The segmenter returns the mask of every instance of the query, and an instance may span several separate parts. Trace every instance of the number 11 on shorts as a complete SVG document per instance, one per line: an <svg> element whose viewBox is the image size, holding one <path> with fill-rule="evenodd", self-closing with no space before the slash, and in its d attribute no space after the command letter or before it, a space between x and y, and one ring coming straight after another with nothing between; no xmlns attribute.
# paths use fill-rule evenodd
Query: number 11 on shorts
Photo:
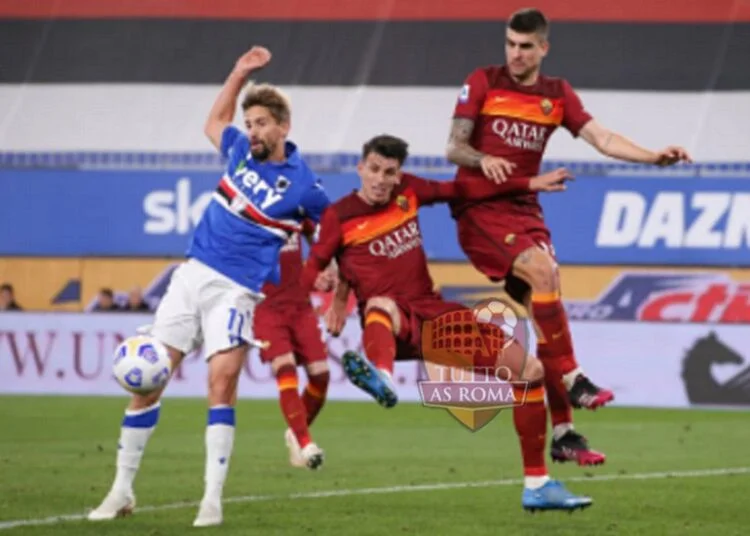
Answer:
<svg viewBox="0 0 750 536"><path fill-rule="evenodd" d="M230 344L238 345L245 342L242 335L245 319L245 314L239 311L235 308L230 308L229 310L228 333Z"/></svg>

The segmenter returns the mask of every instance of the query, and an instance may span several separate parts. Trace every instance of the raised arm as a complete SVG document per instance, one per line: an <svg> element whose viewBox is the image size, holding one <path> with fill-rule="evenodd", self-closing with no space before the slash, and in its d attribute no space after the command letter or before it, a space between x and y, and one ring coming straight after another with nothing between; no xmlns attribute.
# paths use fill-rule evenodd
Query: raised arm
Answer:
<svg viewBox="0 0 750 536"><path fill-rule="evenodd" d="M221 151L222 145L222 136L226 127L232 123L237 105L237 99L247 79L251 73L265 66L271 60L271 53L263 47L253 47L238 59L232 71L227 78L209 113L204 129L205 134L216 148Z"/></svg>

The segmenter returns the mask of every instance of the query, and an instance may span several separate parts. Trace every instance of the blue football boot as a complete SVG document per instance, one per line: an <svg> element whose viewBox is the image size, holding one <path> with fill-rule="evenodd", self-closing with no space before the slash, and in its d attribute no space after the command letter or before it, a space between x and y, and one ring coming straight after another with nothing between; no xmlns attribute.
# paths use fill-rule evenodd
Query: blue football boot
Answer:
<svg viewBox="0 0 750 536"><path fill-rule="evenodd" d="M591 506L593 502L590 497L576 495L567 490L561 482L555 480L551 480L538 489L524 489L522 496L522 507L526 510L532 512L538 511L556 510L573 511L577 509L583 509Z"/></svg>
<svg viewBox="0 0 750 536"><path fill-rule="evenodd" d="M375 368L372 363L363 356L358 353L351 351L346 351L342 357L342 363L344 371L350 381L355 385L370 395L382 406L386 408L390 408L396 405L398 401L396 390L388 374Z"/></svg>

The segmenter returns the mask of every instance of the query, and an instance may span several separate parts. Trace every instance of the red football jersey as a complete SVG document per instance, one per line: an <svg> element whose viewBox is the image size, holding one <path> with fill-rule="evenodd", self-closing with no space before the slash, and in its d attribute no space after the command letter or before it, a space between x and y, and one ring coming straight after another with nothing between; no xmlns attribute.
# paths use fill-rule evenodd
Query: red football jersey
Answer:
<svg viewBox="0 0 750 536"><path fill-rule="evenodd" d="M259 305L272 307L280 305L303 305L309 303L309 293L304 292L300 283L303 264L299 233L294 233L281 250L279 260L281 276L279 286L272 283L266 283L262 289L267 298Z"/></svg>
<svg viewBox="0 0 750 536"><path fill-rule="evenodd" d="M456 196L454 181L432 181L404 174L400 184L394 190L390 201L386 204L375 206L368 204L355 192L333 203L324 213L320 223L318 240L313 246L305 268L303 287L310 288L317 272L327 266L332 258L337 258L340 276L349 284L361 305L374 296L386 296L400 302L416 298L435 295L433 281L429 273L418 220L418 207L452 199Z"/></svg>
<svg viewBox="0 0 750 536"><path fill-rule="evenodd" d="M509 74L506 66L492 66L477 69L468 76L460 93L454 114L454 118L466 118L474 121L474 128L471 140L472 147L486 154L505 158L516 165L509 182L521 177L530 177L538 175L543 154L550 137L559 126L563 126L575 136L592 117L585 110L579 98L565 79L540 76L535 84L527 86L516 83ZM505 194L502 200L510 203L519 211L525 213L541 213L537 193ZM465 183L467 187L472 183L488 180L478 168L459 167L456 180Z"/></svg>

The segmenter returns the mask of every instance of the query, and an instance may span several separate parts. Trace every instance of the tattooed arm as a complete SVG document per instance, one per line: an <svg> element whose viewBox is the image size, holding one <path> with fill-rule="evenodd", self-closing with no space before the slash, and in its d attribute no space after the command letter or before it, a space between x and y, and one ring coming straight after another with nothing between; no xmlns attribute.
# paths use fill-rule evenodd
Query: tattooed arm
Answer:
<svg viewBox="0 0 750 536"><path fill-rule="evenodd" d="M503 158L487 155L477 150L471 146L470 141L474 126L474 120L466 118L454 118L452 124L446 151L446 156L448 160L456 165L473 168L480 168L486 177L496 183L503 183L512 172L515 165Z"/></svg>
<svg viewBox="0 0 750 536"><path fill-rule="evenodd" d="M465 118L455 118L452 122L449 138L446 151L446 156L449 161L457 165L466 167L477 168L481 167L481 163L482 159L485 155L481 152L473 148L470 144L470 140L474 127L474 120Z"/></svg>

